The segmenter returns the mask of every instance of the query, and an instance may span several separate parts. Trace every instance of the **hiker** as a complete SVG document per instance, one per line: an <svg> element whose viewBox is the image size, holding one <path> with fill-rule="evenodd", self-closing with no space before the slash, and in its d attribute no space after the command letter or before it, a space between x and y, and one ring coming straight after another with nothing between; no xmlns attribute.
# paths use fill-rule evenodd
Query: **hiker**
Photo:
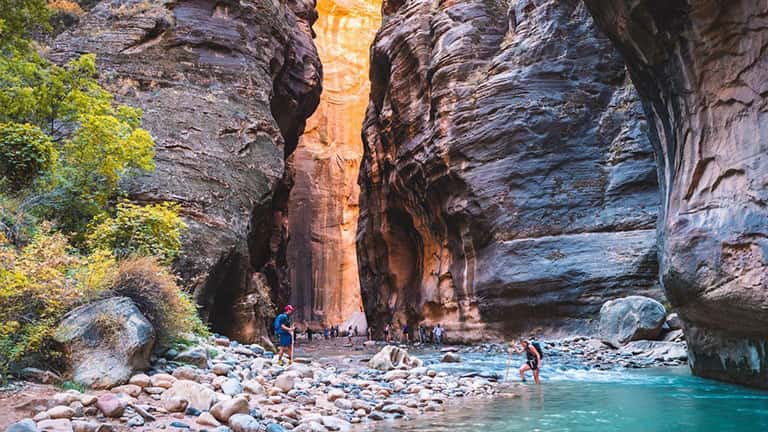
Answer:
<svg viewBox="0 0 768 432"><path fill-rule="evenodd" d="M419 335L420 343L422 344L426 343L427 338L426 333L426 326L422 324L419 327Z"/></svg>
<svg viewBox="0 0 768 432"><path fill-rule="evenodd" d="M409 339L409 328L407 324L407 323L403 325L402 326L402 337L403 339L404 337L405 341L406 344L410 342ZM402 339L401 338L401 343L402 341Z"/></svg>
<svg viewBox="0 0 768 432"><path fill-rule="evenodd" d="M358 335L358 327L356 324L354 327L354 336L357 337Z"/></svg>
<svg viewBox="0 0 768 432"><path fill-rule="evenodd" d="M436 327L433 329L433 333L435 341L438 347L441 347L442 343L443 329L439 323L438 323Z"/></svg>
<svg viewBox="0 0 768 432"><path fill-rule="evenodd" d="M308 326L306 331L308 340L308 342L312 342L313 331L311 327Z"/></svg>
<svg viewBox="0 0 768 432"><path fill-rule="evenodd" d="M330 336L328 327L326 326L324 326L323 329L323 338L326 340L328 340Z"/></svg>
<svg viewBox="0 0 768 432"><path fill-rule="evenodd" d="M353 329L351 325L348 328L347 332L348 340L348 341L351 345L353 341Z"/></svg>
<svg viewBox="0 0 768 432"><path fill-rule="evenodd" d="M540 384L540 376L541 358L543 354L539 343L523 339L521 342L522 349L514 349L514 351L518 353L523 352L526 354L526 363L521 366L519 370L521 379L524 383L526 381L525 374L526 371L531 370L536 384Z"/></svg>
<svg viewBox="0 0 768 432"><path fill-rule="evenodd" d="M391 340L390 337L391 330L391 326L388 322L384 328L385 343L389 344Z"/></svg>
<svg viewBox="0 0 768 432"><path fill-rule="evenodd" d="M370 325L367 329L368 341L372 341L373 339L373 329Z"/></svg>
<svg viewBox="0 0 768 432"><path fill-rule="evenodd" d="M283 313L277 316L274 322L274 326L275 332L279 339L278 366L283 364L282 358L286 350L288 351L289 363L293 363L293 338L294 328L291 323L290 315L294 312L293 306L289 304L285 308Z"/></svg>

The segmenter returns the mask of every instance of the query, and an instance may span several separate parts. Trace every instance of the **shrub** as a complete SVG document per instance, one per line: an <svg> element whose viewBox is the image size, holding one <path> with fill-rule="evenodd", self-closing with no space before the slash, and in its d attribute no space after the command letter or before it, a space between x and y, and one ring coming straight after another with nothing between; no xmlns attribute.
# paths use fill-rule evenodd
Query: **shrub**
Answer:
<svg viewBox="0 0 768 432"><path fill-rule="evenodd" d="M90 248L111 250L116 257L121 258L132 256L150 256L155 257L167 264L177 257L181 248L181 233L187 227L179 215L179 205L168 202L143 206L125 201L118 204L115 217L97 216L89 226L89 231L87 235L87 243Z"/></svg>
<svg viewBox="0 0 768 432"><path fill-rule="evenodd" d="M115 294L131 298L145 317L151 322L157 333L159 341L163 343L188 333L207 335L208 331L198 316L196 307L190 298L179 288L173 275L155 259L150 257L138 257L125 260L120 263L118 275L112 290Z"/></svg>
<svg viewBox="0 0 768 432"><path fill-rule="evenodd" d="M43 226L28 245L18 250L6 241L4 237L0 238L0 371L5 372L10 368L21 363L52 363L59 357L51 338L55 327L66 312L74 307L99 297L113 285L118 266L111 254L99 252L86 256L79 256L74 253L65 237L59 233L51 233L49 227Z"/></svg>
<svg viewBox="0 0 768 432"><path fill-rule="evenodd" d="M14 191L30 185L32 181L45 171L50 169L57 157L57 153L49 136L37 127L29 124L5 123L0 123L0 175L4 180L5 185Z"/></svg>

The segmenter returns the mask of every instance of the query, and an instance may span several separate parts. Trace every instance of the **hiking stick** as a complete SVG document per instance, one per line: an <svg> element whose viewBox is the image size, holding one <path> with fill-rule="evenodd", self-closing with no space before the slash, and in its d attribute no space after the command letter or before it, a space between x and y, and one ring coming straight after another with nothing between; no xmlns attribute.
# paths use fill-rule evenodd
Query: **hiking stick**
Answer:
<svg viewBox="0 0 768 432"><path fill-rule="evenodd" d="M505 374L504 382L505 380L505 383L508 379L508 378L509 369L511 361L511 356L508 356L506 363Z"/></svg>
<svg viewBox="0 0 768 432"><path fill-rule="evenodd" d="M291 364L292 364L294 359L294 355L295 335L295 327L292 331L291 338L292 336L291 343L290 363Z"/></svg>

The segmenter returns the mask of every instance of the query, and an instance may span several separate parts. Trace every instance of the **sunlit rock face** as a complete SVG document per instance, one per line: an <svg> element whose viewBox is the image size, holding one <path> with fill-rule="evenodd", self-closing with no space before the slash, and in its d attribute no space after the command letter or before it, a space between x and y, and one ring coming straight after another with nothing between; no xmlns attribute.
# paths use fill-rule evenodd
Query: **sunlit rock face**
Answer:
<svg viewBox="0 0 768 432"><path fill-rule="evenodd" d="M581 0L456 1L407 0L385 2L383 23L372 47L371 96L364 127L365 154L359 179L362 189L358 248L362 290L367 313L378 329L385 320L446 324L450 339L475 339L536 329L589 330L602 302L634 293L661 297L656 281L655 226L659 196L653 155L639 101L626 76L623 62L608 39L598 33Z"/></svg>
<svg viewBox="0 0 768 432"><path fill-rule="evenodd" d="M359 189L357 179L362 152L361 129L369 94L369 48L374 35L380 24L380 2L367 0L319 0L317 6L319 17L314 26L315 41L324 69L323 91L318 109L308 121L306 130L289 162L294 175L288 206L288 264L291 288L291 302L296 306L299 319L319 324L335 325L347 322L355 312L362 311L355 242L357 227ZM357 323L359 331L365 331L361 324Z"/></svg>
<svg viewBox="0 0 768 432"><path fill-rule="evenodd" d="M312 1L226 0L132 1L123 0L102 0L73 27L60 35L53 44L50 58L62 62L83 52L96 53L101 82L116 94L118 101L144 109L143 127L149 130L156 142L156 171L133 179L127 186L133 199L143 202L170 201L179 203L188 227L183 239L183 250L174 267L190 291L194 291L205 317L210 320L215 331L257 341L267 319L252 304L266 291L253 282L265 280L274 288L279 283L270 263L276 261L271 244L276 200L285 171L285 158L295 147L305 121L319 102L321 67L312 39L311 25L316 13Z"/></svg>
<svg viewBox="0 0 768 432"><path fill-rule="evenodd" d="M663 200L659 226L661 278L669 300L686 322L689 360L695 374L768 388L768 2L761 0L676 0L661 2L646 0L586 0L596 20L621 51L651 121L652 140L656 146Z"/></svg>

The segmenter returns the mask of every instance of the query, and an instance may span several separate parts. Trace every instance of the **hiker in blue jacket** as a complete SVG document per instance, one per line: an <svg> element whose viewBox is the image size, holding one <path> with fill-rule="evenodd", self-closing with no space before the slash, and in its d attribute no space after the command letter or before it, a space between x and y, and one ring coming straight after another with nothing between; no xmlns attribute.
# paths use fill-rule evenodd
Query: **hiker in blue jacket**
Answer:
<svg viewBox="0 0 768 432"><path fill-rule="evenodd" d="M277 316L274 322L274 326L275 332L279 339L278 366L283 364L283 356L286 350L288 351L289 364L293 362L293 342L294 328L291 322L290 316L294 311L293 306L289 304L284 308L285 312Z"/></svg>

